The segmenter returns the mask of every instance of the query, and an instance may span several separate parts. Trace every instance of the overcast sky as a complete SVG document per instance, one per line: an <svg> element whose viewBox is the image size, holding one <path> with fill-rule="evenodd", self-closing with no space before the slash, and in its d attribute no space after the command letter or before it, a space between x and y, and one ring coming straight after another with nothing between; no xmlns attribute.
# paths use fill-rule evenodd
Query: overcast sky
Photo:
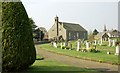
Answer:
<svg viewBox="0 0 120 73"><path fill-rule="evenodd" d="M94 31L92 30L96 29L100 32L103 31L103 28L105 24L108 30L114 29L118 29L118 1L120 0L22 0L23 3L25 7L29 17L30 17L34 20L36 25L40 27L44 27L48 30L50 29L54 22L54 17L57 15L59 17L59 21L64 22L77 23L84 27L86 30L91 31L89 30Z"/></svg>

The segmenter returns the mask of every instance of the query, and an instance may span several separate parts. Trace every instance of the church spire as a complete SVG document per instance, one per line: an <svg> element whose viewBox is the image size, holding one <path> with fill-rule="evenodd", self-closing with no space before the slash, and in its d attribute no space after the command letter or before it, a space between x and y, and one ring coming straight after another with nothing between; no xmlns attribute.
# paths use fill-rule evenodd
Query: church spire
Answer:
<svg viewBox="0 0 120 73"><path fill-rule="evenodd" d="M104 27L104 31L107 31L106 26L105 24Z"/></svg>

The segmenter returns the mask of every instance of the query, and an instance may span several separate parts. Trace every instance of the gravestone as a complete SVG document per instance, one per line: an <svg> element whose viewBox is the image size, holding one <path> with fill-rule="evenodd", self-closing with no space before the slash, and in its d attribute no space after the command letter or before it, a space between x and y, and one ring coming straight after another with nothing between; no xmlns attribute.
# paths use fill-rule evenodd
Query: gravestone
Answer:
<svg viewBox="0 0 120 73"><path fill-rule="evenodd" d="M102 38L100 41L100 45L102 45Z"/></svg>
<svg viewBox="0 0 120 73"><path fill-rule="evenodd" d="M72 44L69 40L68 47L69 45L69 50L72 50Z"/></svg>
<svg viewBox="0 0 120 73"><path fill-rule="evenodd" d="M77 51L79 51L81 47L81 43L80 39L78 39L77 44Z"/></svg>
<svg viewBox="0 0 120 73"><path fill-rule="evenodd" d="M97 45L97 41L95 39L94 41L94 45Z"/></svg>
<svg viewBox="0 0 120 73"><path fill-rule="evenodd" d="M70 45L70 49L68 50L72 50L72 42Z"/></svg>
<svg viewBox="0 0 120 73"><path fill-rule="evenodd" d="M53 42L53 45L56 49L57 47L57 43L55 42Z"/></svg>
<svg viewBox="0 0 120 73"><path fill-rule="evenodd" d="M63 45L66 46L68 46L68 42L66 40Z"/></svg>
<svg viewBox="0 0 120 73"><path fill-rule="evenodd" d="M63 46L65 46L66 45L64 41Z"/></svg>
<svg viewBox="0 0 120 73"><path fill-rule="evenodd" d="M63 48L63 44L61 43L60 42L61 50Z"/></svg>
<svg viewBox="0 0 120 73"><path fill-rule="evenodd" d="M100 44L100 43L99 39L97 43Z"/></svg>
<svg viewBox="0 0 120 73"><path fill-rule="evenodd" d="M120 46L118 44L116 47L116 51L115 55L120 55Z"/></svg>
<svg viewBox="0 0 120 73"><path fill-rule="evenodd" d="M51 42L52 47L54 47L53 44L53 42Z"/></svg>
<svg viewBox="0 0 120 73"><path fill-rule="evenodd" d="M90 47L90 43L88 42L86 42L86 49L88 50Z"/></svg>
<svg viewBox="0 0 120 73"><path fill-rule="evenodd" d="M112 40L110 39L108 40L109 44L108 46L112 46Z"/></svg>
<svg viewBox="0 0 120 73"><path fill-rule="evenodd" d="M107 54L112 54L109 52L107 52Z"/></svg>
<svg viewBox="0 0 120 73"><path fill-rule="evenodd" d="M112 46L115 46L115 40L112 40Z"/></svg>

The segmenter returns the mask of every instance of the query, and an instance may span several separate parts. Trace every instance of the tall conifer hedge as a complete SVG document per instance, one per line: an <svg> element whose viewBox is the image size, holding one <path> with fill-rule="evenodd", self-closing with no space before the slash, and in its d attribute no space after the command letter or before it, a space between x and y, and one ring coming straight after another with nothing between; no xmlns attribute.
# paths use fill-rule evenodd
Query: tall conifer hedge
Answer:
<svg viewBox="0 0 120 73"><path fill-rule="evenodd" d="M3 71L14 71L24 69L31 65L32 64L33 64L36 58L36 53L33 41L32 28L29 22L29 19L25 9L22 3L23 2L3 2L2 5L2 55L3 53L2 61L3 59L2 67Z"/></svg>

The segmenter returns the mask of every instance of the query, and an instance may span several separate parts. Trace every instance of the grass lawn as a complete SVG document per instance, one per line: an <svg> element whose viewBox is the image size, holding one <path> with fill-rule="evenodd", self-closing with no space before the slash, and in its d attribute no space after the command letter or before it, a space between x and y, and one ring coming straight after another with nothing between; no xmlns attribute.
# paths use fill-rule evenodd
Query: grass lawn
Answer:
<svg viewBox="0 0 120 73"><path fill-rule="evenodd" d="M101 51L97 53L87 52L82 52L76 51L75 47L76 49L75 43L77 42L73 41L72 44L73 42L73 46L74 50L68 50L62 49L59 47L60 48L55 48L53 47L49 44L43 44L39 45L40 48L50 51L62 54L75 57L79 58L92 60L100 62L106 62L112 64L119 64L118 60L118 56L114 55L115 51L115 47L104 46L106 43L106 41L103 45L103 46L97 46L97 49ZM113 53L109 55L105 53L107 52L107 51L111 52Z"/></svg>
<svg viewBox="0 0 120 73"><path fill-rule="evenodd" d="M73 71L86 72L98 73L98 71L94 69L90 69L84 68L74 67L70 65L67 65L63 63L52 60L36 60L34 64L32 66L31 65L27 71L27 72L31 72L34 73L32 72L45 71ZM39 57L38 55L37 57Z"/></svg>

